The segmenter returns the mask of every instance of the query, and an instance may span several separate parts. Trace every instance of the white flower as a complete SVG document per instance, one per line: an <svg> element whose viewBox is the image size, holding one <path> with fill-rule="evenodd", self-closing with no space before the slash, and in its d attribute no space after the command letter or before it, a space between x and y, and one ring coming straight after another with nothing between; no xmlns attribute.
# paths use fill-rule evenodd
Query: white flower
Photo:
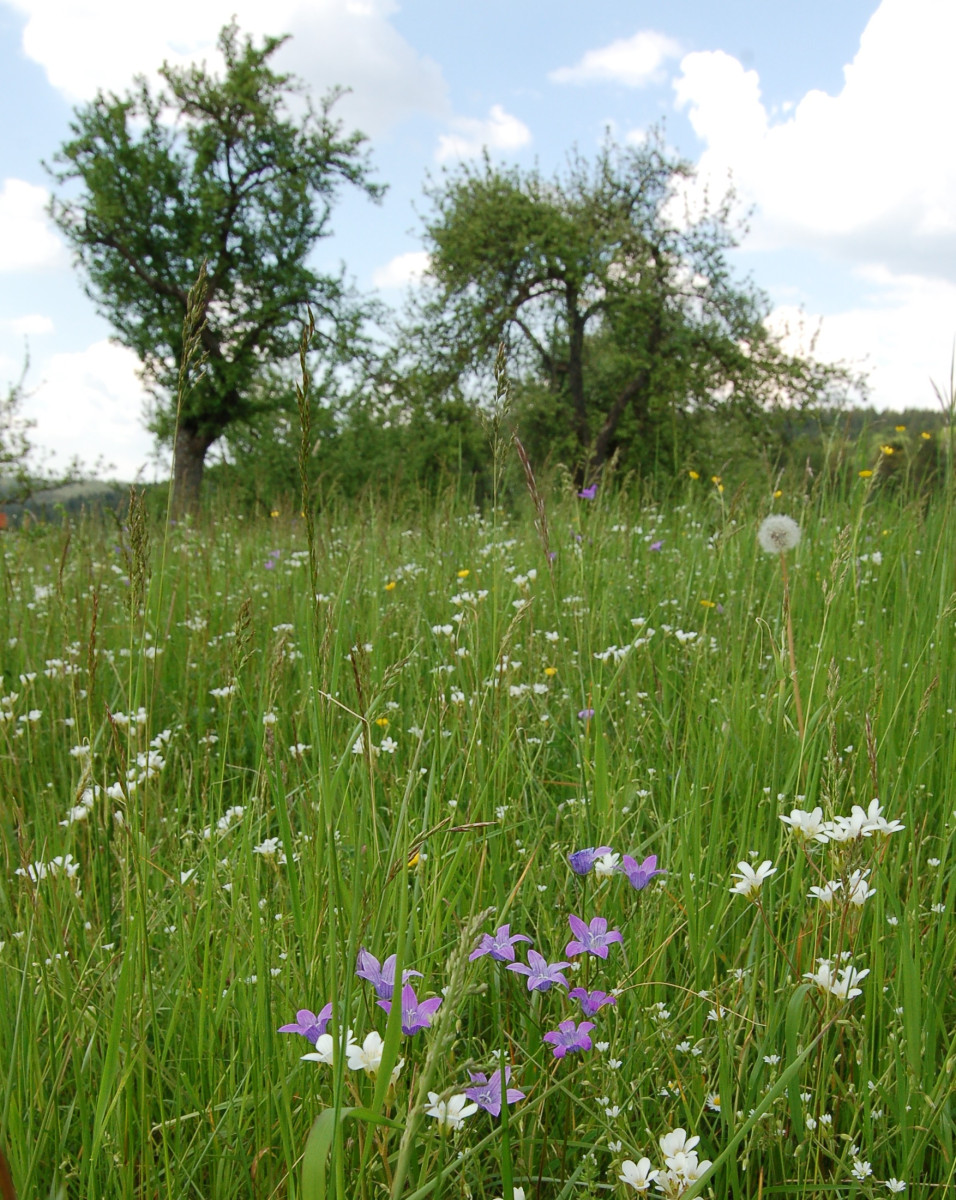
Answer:
<svg viewBox="0 0 956 1200"><path fill-rule="evenodd" d="M863 1180L872 1175L872 1168L870 1163L856 1158L853 1163L852 1173L858 1180Z"/></svg>
<svg viewBox="0 0 956 1200"><path fill-rule="evenodd" d="M620 854L612 852L601 855L594 860L594 869L596 877L601 878L610 876L616 873L620 859Z"/></svg>
<svg viewBox="0 0 956 1200"><path fill-rule="evenodd" d="M387 754L394 754L398 747L398 743L388 736L386 736L379 745L379 750Z"/></svg>
<svg viewBox="0 0 956 1200"><path fill-rule="evenodd" d="M746 861L738 862L738 873L732 873L732 877L738 879L737 883L730 889L731 893L739 894L748 899L756 899L765 880L777 870L770 860L764 860L755 871Z"/></svg>
<svg viewBox="0 0 956 1200"><path fill-rule="evenodd" d="M885 1186L888 1191L892 1193L902 1193L906 1188L906 1182L890 1176L885 1182Z"/></svg>
<svg viewBox="0 0 956 1200"><path fill-rule="evenodd" d="M269 858L275 857L280 848L280 840L276 837L271 837L266 839L261 843L253 847L253 853Z"/></svg>
<svg viewBox="0 0 956 1200"><path fill-rule="evenodd" d="M434 1118L443 1126L454 1131L460 1128L466 1118L478 1111L478 1105L473 1102L468 1104L468 1097L463 1094L456 1094L449 1097L447 1101L441 1100L438 1093L428 1092L428 1098L431 1106L426 1110L426 1115Z"/></svg>
<svg viewBox="0 0 956 1200"><path fill-rule="evenodd" d="M817 986L820 990L845 1001L862 994L862 989L856 986L869 972L868 968L861 971L851 966L845 966L835 975L831 964L826 960L818 960L818 970L813 973L805 973L803 977Z"/></svg>
<svg viewBox="0 0 956 1200"><path fill-rule="evenodd" d="M875 894L875 890L869 886L866 877L870 871L855 870L851 875L847 884L847 898L851 904L861 907L869 897Z"/></svg>
<svg viewBox="0 0 956 1200"><path fill-rule="evenodd" d="M659 1145L665 1161L679 1154L685 1154L692 1150L696 1147L700 1140L699 1136L687 1137L686 1131L679 1127L659 1139Z"/></svg>
<svg viewBox="0 0 956 1200"><path fill-rule="evenodd" d="M765 552L773 554L782 553L797 546L800 540L801 532L799 525L789 516L776 514L768 516L760 525L757 536L760 546Z"/></svg>
<svg viewBox="0 0 956 1200"><path fill-rule="evenodd" d="M301 1056L302 1061L312 1061L332 1065L334 1058L335 1043L331 1034L325 1033L318 1037L314 1051ZM353 1041L351 1029L346 1029L343 1036L340 1030L339 1039L340 1045L344 1045L345 1052L348 1056L359 1047Z"/></svg>
<svg viewBox="0 0 956 1200"><path fill-rule="evenodd" d="M525 1190L521 1187L515 1186L513 1189L513 1200L525 1200ZM502 1197L496 1197L495 1200L502 1200Z"/></svg>
<svg viewBox="0 0 956 1200"><path fill-rule="evenodd" d="M810 813L796 809L791 810L790 816L780 816L781 821L789 825L793 834L801 840L825 842L829 840L829 823L824 821L822 808L817 806Z"/></svg>
<svg viewBox="0 0 956 1200"><path fill-rule="evenodd" d="M347 1047L348 1053L347 1061L349 1069L356 1070L364 1070L370 1075L376 1074L381 1064L384 1047L383 1039L376 1031L372 1031L365 1038L361 1046L354 1044Z"/></svg>
<svg viewBox="0 0 956 1200"><path fill-rule="evenodd" d="M648 1157L643 1157L636 1163L631 1160L624 1160L621 1165L621 1173L617 1177L638 1192L646 1192L658 1175L658 1171L652 1168Z"/></svg>
<svg viewBox="0 0 956 1200"><path fill-rule="evenodd" d="M825 906L832 906L836 899L836 894L842 887L841 881L828 881L824 886L814 886L810 888L809 896L818 898Z"/></svg>

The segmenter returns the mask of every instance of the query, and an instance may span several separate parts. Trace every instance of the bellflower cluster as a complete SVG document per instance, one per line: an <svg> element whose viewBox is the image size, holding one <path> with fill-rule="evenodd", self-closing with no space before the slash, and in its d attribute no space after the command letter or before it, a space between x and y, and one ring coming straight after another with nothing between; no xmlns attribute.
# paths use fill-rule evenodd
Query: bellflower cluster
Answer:
<svg viewBox="0 0 956 1200"><path fill-rule="evenodd" d="M575 851L567 857L573 873L583 876L594 870L596 875L603 877L617 873L626 875L632 886L639 891L645 889L654 876L666 874L664 870L657 867L658 860L656 855L647 856L641 863L629 855L621 855L613 851L609 845Z"/></svg>

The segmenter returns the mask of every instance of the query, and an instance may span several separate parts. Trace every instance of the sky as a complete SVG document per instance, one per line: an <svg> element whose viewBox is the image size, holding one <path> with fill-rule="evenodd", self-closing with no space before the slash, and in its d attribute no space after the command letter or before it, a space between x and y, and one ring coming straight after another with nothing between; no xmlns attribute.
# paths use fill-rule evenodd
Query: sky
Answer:
<svg viewBox="0 0 956 1200"><path fill-rule="evenodd" d="M956 159L948 153L955 110L951 81L956 12L954 0L803 0L799 5L743 0L409 0L169 0L160 5L131 5L128 0L0 0L0 392L20 377L28 353L24 415L37 422L31 438L61 469L73 455L117 478L161 478L168 467L144 425L144 398L134 354L114 342L45 210L54 184L44 166L69 136L72 113L102 90L124 94L138 73L154 79L160 63L217 62L216 35L234 13L243 34L292 34L273 61L298 76L320 97L337 84L352 89L335 110L345 127L366 133L374 177L389 188L377 207L360 194L344 195L333 215L334 236L318 245L313 260L319 269L344 267L359 289L397 307L427 264L421 238L425 181L487 150L494 161L555 174L573 150L591 158L606 136L634 145L656 126L716 195L732 183L750 226L732 264L769 296L773 328L788 331L789 347L867 371L870 404L878 408L935 407L931 382L948 383L956 329Z"/></svg>

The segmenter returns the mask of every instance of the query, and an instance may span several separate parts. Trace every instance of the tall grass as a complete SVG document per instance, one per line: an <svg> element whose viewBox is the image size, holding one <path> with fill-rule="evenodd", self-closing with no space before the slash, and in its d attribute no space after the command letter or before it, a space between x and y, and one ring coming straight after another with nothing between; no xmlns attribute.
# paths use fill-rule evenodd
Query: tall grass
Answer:
<svg viewBox="0 0 956 1200"><path fill-rule="evenodd" d="M253 522L233 512L144 534L141 511L118 533L86 522L1 535L4 629L0 646L0 1143L20 1197L508 1196L569 1197L635 1191L619 1177L627 1160L666 1170L659 1139L677 1127L701 1139L693 1153L716 1164L695 1183L662 1174L650 1191L735 1197L877 1196L904 1180L910 1196L947 1195L954 1186L953 1067L956 1058L953 905L956 534L948 507L907 504L862 480L848 499L821 492L750 503L727 489L689 479L657 508L625 494L585 500L543 486L526 517L480 516L450 500L408 529L372 505L338 520L291 511ZM507 923L550 961L566 959L570 913L622 931L605 960L584 954L565 972L570 985L618 993L593 1019L592 1047L556 1059L542 1035L583 1014L561 985L541 993L489 956L469 958L481 935ZM411 971L419 999L445 994L431 1028L403 1037L398 1003L387 1016L354 968L360 947ZM804 537L789 561L790 602L807 733L797 733L779 570L756 546L755 527L772 506L799 519ZM310 1041L277 1028L330 1002L332 1046L377 1030L385 1040L379 1074L302 1060ZM820 806L829 821L875 799L904 829L803 846L779 817ZM427 1112L506 1063L523 1097L496 1119L481 1109L450 1129ZM622 875L574 874L568 852L606 845L666 870L639 891ZM859 996L842 1001L810 979L822 959L861 971ZM733 891L733 873L768 860L776 867L751 898ZM830 880L843 883L829 906L808 893ZM875 894L849 901L861 877Z"/></svg>

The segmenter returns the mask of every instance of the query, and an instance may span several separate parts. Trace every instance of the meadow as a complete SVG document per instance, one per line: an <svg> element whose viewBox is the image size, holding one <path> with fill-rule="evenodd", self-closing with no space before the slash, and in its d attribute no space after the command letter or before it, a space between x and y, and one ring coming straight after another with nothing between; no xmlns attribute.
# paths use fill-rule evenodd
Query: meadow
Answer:
<svg viewBox="0 0 956 1200"><path fill-rule="evenodd" d="M522 510L477 512L453 496L407 518L372 503L302 516L296 503L259 517L228 510L172 525L151 521L138 500L120 525L82 519L0 533L0 1143L17 1197L267 1198L586 1197L941 1197L954 1192L956 716L956 534L951 495L922 501L884 492L872 476L836 495L815 481L735 496L733 482L684 477L657 503L633 490L542 485ZM803 534L784 559L757 544L767 514L789 513Z"/></svg>

